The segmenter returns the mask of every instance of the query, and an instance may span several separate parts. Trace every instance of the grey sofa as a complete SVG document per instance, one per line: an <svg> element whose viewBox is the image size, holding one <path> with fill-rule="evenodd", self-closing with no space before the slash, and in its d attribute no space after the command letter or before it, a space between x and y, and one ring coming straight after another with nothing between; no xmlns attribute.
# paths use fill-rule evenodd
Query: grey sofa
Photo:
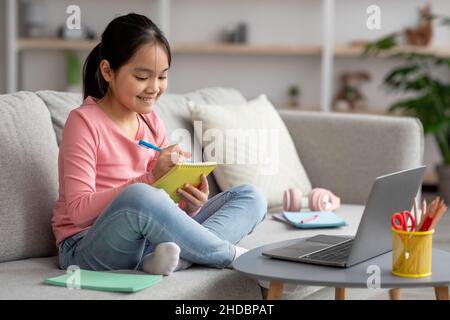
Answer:
<svg viewBox="0 0 450 320"><path fill-rule="evenodd" d="M57 253L50 225L52 210L58 192L57 171L57 155L61 132L69 111L81 103L81 95L50 91L37 91L0 95L0 258L0 299L261 299L263 290L257 282L229 269L222 270L197 266L164 278L159 284L134 294L111 293L85 290L73 290L43 284L45 278L62 274L57 265ZM373 179L380 175L418 165L422 162L423 146L423 132L419 121L411 118L390 117L279 110L293 139L301 159L313 186L328 188L341 197L343 204L337 212L350 223L346 228L306 231L292 228L271 218L270 212L276 212L281 208L270 208L266 219L248 236L239 243L242 247L251 248L278 241L326 232L330 234L355 234ZM192 132L192 125L186 105L187 99L209 103L232 103L246 101L241 93L233 89L223 88L208 88L182 95L167 94L158 102L157 111L170 132L176 128L186 128ZM285 299L314 298L323 298L323 288L305 286L286 292ZM220 191L211 174L210 181L212 195Z"/></svg>

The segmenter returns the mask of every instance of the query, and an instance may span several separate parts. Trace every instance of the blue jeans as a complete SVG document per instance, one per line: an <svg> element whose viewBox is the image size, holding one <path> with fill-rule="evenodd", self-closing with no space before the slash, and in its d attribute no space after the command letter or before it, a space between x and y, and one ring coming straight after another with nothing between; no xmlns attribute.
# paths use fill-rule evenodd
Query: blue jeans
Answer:
<svg viewBox="0 0 450 320"><path fill-rule="evenodd" d="M245 184L237 186L216 195L207 201L195 217L191 218L173 202L166 192L143 183L138 183L126 187L109 205L90 228L65 239L59 246L59 262L61 270L75 264L82 269L95 270L119 270L128 269L141 270L142 259L153 250L157 244L165 242L174 242L181 248L180 257L189 262L220 268L228 266L234 258L235 252L233 245L239 242L243 237L252 232L256 225L264 219L267 211L267 202L260 192L250 185Z"/></svg>

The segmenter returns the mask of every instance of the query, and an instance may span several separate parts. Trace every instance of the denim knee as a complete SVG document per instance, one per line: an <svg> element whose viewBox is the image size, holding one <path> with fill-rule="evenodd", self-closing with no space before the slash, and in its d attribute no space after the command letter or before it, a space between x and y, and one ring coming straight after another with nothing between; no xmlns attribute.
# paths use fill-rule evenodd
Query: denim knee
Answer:
<svg viewBox="0 0 450 320"><path fill-rule="evenodd" d="M168 195L164 190L156 188L144 183L136 183L126 187L120 195L120 201L125 203L129 209L141 212L148 212L148 207L153 207L157 204L160 204L165 201L169 201L171 203L172 201Z"/></svg>
<svg viewBox="0 0 450 320"><path fill-rule="evenodd" d="M243 196L251 198L253 203L252 208L255 209L251 211L255 216L256 222L258 223L262 221L265 217L267 212L267 201L265 197L261 191L256 187L250 184L243 184L232 188L231 191L236 192Z"/></svg>

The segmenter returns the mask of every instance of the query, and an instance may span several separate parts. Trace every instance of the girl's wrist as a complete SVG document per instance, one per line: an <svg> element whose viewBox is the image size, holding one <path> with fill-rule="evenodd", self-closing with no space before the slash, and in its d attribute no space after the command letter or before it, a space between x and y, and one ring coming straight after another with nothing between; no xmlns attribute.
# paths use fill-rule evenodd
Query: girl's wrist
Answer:
<svg viewBox="0 0 450 320"><path fill-rule="evenodd" d="M144 182L143 180L143 182L149 185L152 185L156 180L155 176L154 176L153 172L148 172L143 175Z"/></svg>
<svg viewBox="0 0 450 320"><path fill-rule="evenodd" d="M193 217L198 214L198 213L201 209L201 207L196 210L193 212L188 212L190 211L184 199L181 199L178 204L179 208L186 212L190 217Z"/></svg>
<svg viewBox="0 0 450 320"><path fill-rule="evenodd" d="M200 206L197 210L191 213L189 213L187 214L191 217L194 217L198 214L201 209L201 208Z"/></svg>

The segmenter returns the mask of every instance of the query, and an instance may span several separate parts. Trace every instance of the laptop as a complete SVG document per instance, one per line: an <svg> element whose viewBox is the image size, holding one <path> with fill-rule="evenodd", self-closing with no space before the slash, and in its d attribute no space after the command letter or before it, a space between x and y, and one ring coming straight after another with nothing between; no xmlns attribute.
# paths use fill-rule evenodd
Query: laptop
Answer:
<svg viewBox="0 0 450 320"><path fill-rule="evenodd" d="M376 178L372 188L355 237L341 236L319 235L312 237L299 239L292 244L276 248L270 248L263 250L262 255L272 258L306 263L340 267L349 267L387 252L391 251L391 229L390 218L393 213L405 210L410 210L421 185L426 166L414 168L393 173Z"/></svg>

